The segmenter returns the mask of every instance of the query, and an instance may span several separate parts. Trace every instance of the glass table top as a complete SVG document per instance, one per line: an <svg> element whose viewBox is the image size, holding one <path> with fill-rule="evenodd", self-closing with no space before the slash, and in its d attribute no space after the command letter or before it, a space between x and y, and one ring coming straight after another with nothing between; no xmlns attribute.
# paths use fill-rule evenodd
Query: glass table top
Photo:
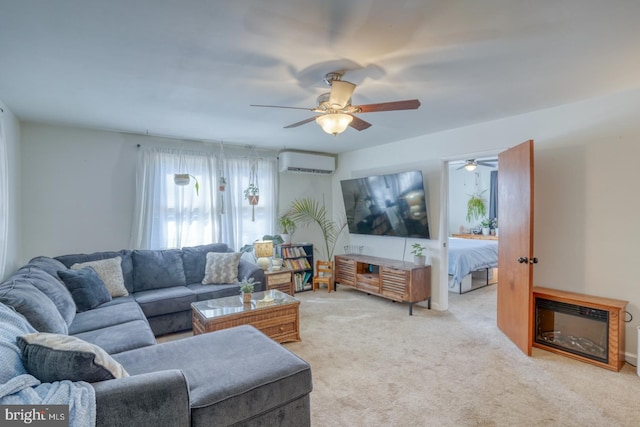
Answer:
<svg viewBox="0 0 640 427"><path fill-rule="evenodd" d="M277 290L269 290L262 292L257 292L253 293L251 303L243 303L242 298L242 293L235 296L221 298L195 302L190 305L199 312L203 317L208 319L262 309L267 307L280 306L299 302L290 295Z"/></svg>

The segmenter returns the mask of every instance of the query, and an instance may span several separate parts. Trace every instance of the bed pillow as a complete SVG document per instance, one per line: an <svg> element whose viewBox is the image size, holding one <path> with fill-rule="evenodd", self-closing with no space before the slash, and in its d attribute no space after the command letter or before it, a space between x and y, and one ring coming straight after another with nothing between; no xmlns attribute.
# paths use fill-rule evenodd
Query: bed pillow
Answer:
<svg viewBox="0 0 640 427"><path fill-rule="evenodd" d="M29 373L44 383L49 383L62 380L95 382L125 377L129 376L126 370L107 353L102 348L73 336L45 333L33 333L17 337L17 343L22 353L24 366Z"/></svg>
<svg viewBox="0 0 640 427"><path fill-rule="evenodd" d="M121 264L122 259L119 255L118 257L101 260L89 261L88 262L76 263L71 266L71 269L78 270L87 267L92 267L100 277L106 286L109 292L112 297L127 296L129 294L125 286L123 272Z"/></svg>
<svg viewBox="0 0 640 427"><path fill-rule="evenodd" d="M101 304L111 301L111 296L103 281L92 267L86 267L79 270L62 270L58 272L59 277L62 279L69 290L76 305L77 312L83 312L94 308Z"/></svg>
<svg viewBox="0 0 640 427"><path fill-rule="evenodd" d="M202 284L221 284L238 283L238 266L242 253L228 252L230 253L210 252L206 256L205 275L202 281Z"/></svg>

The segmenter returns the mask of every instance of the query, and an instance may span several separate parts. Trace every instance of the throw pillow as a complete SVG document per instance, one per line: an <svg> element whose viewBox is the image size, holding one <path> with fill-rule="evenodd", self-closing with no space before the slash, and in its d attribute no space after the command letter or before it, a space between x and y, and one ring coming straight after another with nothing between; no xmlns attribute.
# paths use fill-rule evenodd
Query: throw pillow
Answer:
<svg viewBox="0 0 640 427"><path fill-rule="evenodd" d="M49 383L62 380L95 382L125 377L129 376L126 370L105 351L99 347L73 336L45 333L34 333L17 337L17 343L22 353L25 367L29 373L44 383Z"/></svg>
<svg viewBox="0 0 640 427"><path fill-rule="evenodd" d="M238 266L242 253L237 253L233 252L229 253L209 252L206 256L205 276L202 281L202 284L225 284L238 282Z"/></svg>
<svg viewBox="0 0 640 427"><path fill-rule="evenodd" d="M109 291L112 297L126 296L129 294L125 286L123 273L121 265L122 258L119 255L118 257L101 260L91 261L73 264L70 269L78 270L87 267L92 267L100 277Z"/></svg>
<svg viewBox="0 0 640 427"><path fill-rule="evenodd" d="M86 267L79 270L62 270L58 272L58 276L63 280L70 292L76 305L77 312L83 312L92 309L105 302L111 301L111 296L104 283L95 270L90 267Z"/></svg>

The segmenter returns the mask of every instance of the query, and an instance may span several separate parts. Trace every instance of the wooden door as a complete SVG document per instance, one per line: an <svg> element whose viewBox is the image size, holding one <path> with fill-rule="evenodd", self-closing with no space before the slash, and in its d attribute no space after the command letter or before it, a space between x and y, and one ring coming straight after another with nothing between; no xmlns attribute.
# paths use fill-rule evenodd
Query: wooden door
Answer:
<svg viewBox="0 0 640 427"><path fill-rule="evenodd" d="M532 282L533 278L533 261L537 262L533 254L533 141L530 140L499 154L498 207L498 214L500 237L498 256L499 276L497 291L497 325L526 355L531 355L533 326Z"/></svg>

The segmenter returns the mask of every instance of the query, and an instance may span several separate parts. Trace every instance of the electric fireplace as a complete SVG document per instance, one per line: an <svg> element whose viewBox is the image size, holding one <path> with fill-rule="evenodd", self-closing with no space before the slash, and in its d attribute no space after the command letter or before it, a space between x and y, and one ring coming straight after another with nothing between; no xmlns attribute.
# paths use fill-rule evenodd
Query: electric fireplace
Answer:
<svg viewBox="0 0 640 427"><path fill-rule="evenodd" d="M534 287L534 323L533 346L554 352L613 370L620 370L624 362L624 312L626 301L603 298L544 288Z"/></svg>

